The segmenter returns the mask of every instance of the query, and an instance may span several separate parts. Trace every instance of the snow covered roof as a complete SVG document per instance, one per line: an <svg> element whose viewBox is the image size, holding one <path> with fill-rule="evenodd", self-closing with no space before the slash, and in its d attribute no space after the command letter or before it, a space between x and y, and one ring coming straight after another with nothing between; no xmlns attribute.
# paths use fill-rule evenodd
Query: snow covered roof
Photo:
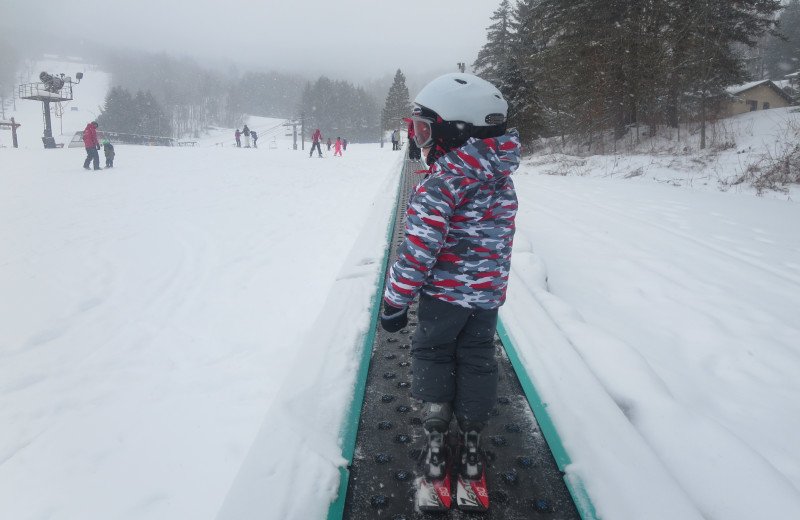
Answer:
<svg viewBox="0 0 800 520"><path fill-rule="evenodd" d="M778 87L782 89L791 86L791 81L787 79L783 80L777 80L772 82Z"/></svg>
<svg viewBox="0 0 800 520"><path fill-rule="evenodd" d="M742 85L727 87L726 92L732 96L736 96L750 90L760 86L766 86L772 89L782 97L786 99L786 102L793 103L793 99L779 86L771 80L760 80L747 83Z"/></svg>
<svg viewBox="0 0 800 520"><path fill-rule="evenodd" d="M771 83L771 80L757 80L759 81L754 81L740 85L727 87L726 91L730 94L735 95L751 89L766 83Z"/></svg>

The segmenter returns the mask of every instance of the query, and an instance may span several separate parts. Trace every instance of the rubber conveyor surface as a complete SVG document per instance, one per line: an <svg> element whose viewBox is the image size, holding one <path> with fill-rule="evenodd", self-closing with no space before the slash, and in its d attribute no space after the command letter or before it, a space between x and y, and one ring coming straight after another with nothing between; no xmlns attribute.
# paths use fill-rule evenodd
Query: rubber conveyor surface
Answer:
<svg viewBox="0 0 800 520"><path fill-rule="evenodd" d="M411 337L416 324L416 302L410 307L408 328L396 333L387 333L378 326L369 367L343 515L346 520L449 518L454 519L478 518L511 520L550 519L576 519L580 517L532 411L499 337L494 337L499 368L498 401L489 425L483 432L482 444L487 453L487 478L491 509L486 513L470 513L459 511L454 504L449 512L441 514L426 514L415 509L415 480L419 475L418 460L425 444L418 406L411 398ZM410 190L422 178L413 170L425 168L421 162L405 160L389 258L389 267L394 261L397 249L404 239L404 222ZM457 446L455 420L451 425L450 446ZM455 493L455 477L451 489Z"/></svg>

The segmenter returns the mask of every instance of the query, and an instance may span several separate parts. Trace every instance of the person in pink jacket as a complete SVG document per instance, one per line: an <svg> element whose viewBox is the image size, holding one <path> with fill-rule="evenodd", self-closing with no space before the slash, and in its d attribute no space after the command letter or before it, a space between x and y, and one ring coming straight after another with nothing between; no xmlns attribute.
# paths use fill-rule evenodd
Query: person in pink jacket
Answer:
<svg viewBox="0 0 800 520"><path fill-rule="evenodd" d="M338 155L338 156L342 156L342 148L343 144L340 137L337 137L337 138L334 144L334 157Z"/></svg>
<svg viewBox="0 0 800 520"><path fill-rule="evenodd" d="M89 165L91 161L93 164L94 170L101 170L99 163L99 157L98 150L101 148L98 140L96 129L98 125L97 121L93 121L87 125L84 131L83 138L87 154L84 164L84 169L90 170Z"/></svg>
<svg viewBox="0 0 800 520"><path fill-rule="evenodd" d="M321 141L322 139L320 130L316 129L312 136L312 146L309 154L309 158L312 156L315 149L318 151L319 157L322 157L321 146Z"/></svg>

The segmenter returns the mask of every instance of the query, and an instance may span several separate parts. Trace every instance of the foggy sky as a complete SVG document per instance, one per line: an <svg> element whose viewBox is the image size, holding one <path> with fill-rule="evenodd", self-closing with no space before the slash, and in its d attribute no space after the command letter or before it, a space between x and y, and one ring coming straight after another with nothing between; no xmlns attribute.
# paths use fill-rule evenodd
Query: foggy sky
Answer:
<svg viewBox="0 0 800 520"><path fill-rule="evenodd" d="M357 80L393 74L399 68L406 74L436 70L455 71L457 62L472 64L485 41L491 16L501 0L405 0L401 1L361 0L224 0L220 1L196 0L76 0L62 1L0 0L0 27L12 27L16 35L35 29L97 44L194 57L202 64L204 60L235 64L244 69L274 70Z"/></svg>

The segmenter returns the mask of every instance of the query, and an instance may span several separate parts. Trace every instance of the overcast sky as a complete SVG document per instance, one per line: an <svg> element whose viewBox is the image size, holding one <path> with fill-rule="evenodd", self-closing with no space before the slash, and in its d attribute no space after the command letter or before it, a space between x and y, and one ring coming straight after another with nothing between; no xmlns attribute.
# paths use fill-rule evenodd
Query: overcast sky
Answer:
<svg viewBox="0 0 800 520"><path fill-rule="evenodd" d="M442 69L455 71L457 62L472 63L486 40L486 29L501 0L404 0L400 1L362 0L223 0L219 1L199 0L0 0L0 27L11 25L23 30L34 28L105 44L192 57L217 61L230 60L246 69L253 68L357 79L368 79L392 74L399 68L406 74Z"/></svg>

